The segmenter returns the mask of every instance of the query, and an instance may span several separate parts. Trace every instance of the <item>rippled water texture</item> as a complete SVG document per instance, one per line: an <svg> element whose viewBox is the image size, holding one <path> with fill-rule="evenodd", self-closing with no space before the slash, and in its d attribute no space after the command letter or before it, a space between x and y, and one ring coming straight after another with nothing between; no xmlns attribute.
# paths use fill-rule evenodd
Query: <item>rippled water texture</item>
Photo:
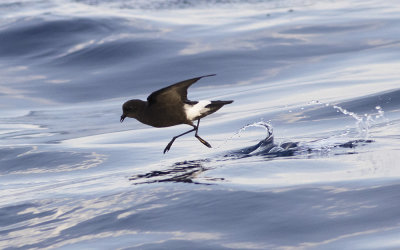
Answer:
<svg viewBox="0 0 400 250"><path fill-rule="evenodd" d="M0 249L395 249L400 248L400 161L398 157L400 146L400 7L397 1L316 1L204 0L200 1L122 0L5 0L0 2ZM191 134L178 138L165 156L163 150L172 137L191 128L184 125L162 129L149 127L131 119L119 122L122 103L129 99L144 99L153 91L182 80L214 73L218 75L202 79L190 88L189 99L235 100L202 121L198 134L214 147L209 150Z"/></svg>

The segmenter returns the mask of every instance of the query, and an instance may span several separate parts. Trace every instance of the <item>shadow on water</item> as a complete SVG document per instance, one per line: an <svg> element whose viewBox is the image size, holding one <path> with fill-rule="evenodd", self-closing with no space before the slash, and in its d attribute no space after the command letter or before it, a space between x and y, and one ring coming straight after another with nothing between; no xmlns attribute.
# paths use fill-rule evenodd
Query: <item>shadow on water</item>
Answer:
<svg viewBox="0 0 400 250"><path fill-rule="evenodd" d="M203 163L209 161L209 159L203 159L201 160L197 160L177 162L173 164L170 168L161 171L157 170L149 172L150 173L135 175L128 179L135 182L135 184L153 183L160 182L177 182L186 183L203 184L194 180L198 175L210 169L203 166ZM222 178L218 180L223 180Z"/></svg>
<svg viewBox="0 0 400 250"><path fill-rule="evenodd" d="M164 170L156 170L143 174L134 175L128 179L136 184L146 184L164 182L187 183L209 185L216 180L218 182L226 180L224 178L202 177L203 182L197 177L205 172L216 168L214 164L208 164L213 163L233 161L251 157L258 157L266 161L272 160L276 158L305 157L319 157L325 153L319 148L313 148L312 146L298 142L275 143L271 124L263 122L257 122L244 127L237 133L240 133L249 127L260 127L264 128L267 134L265 138L255 145L232 151L209 158L195 160L176 162L170 167ZM345 154L357 154L355 151L343 153L340 149L351 149L374 142L371 140L357 139L359 140L350 140L344 143L338 143L331 145L328 151L334 155ZM207 166L204 165L213 165L213 167Z"/></svg>

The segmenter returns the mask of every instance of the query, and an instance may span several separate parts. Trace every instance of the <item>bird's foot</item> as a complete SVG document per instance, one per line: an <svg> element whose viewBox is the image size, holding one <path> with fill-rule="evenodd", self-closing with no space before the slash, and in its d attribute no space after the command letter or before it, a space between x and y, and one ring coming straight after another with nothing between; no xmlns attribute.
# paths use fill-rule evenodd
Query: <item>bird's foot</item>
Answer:
<svg viewBox="0 0 400 250"><path fill-rule="evenodd" d="M169 151L174 141L174 140L175 139L171 140L165 148L163 152L164 154Z"/></svg>
<svg viewBox="0 0 400 250"><path fill-rule="evenodd" d="M195 135L198 140L203 144L209 148L212 148L212 146L206 141L199 136L197 135Z"/></svg>

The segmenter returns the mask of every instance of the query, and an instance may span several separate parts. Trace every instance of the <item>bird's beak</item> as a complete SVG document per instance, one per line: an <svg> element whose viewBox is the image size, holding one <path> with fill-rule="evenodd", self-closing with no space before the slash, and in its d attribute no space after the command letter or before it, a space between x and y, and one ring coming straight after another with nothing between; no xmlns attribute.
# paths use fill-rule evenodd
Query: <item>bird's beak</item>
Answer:
<svg viewBox="0 0 400 250"><path fill-rule="evenodd" d="M126 117L127 116L123 114L122 116L121 114L120 122L122 123Z"/></svg>

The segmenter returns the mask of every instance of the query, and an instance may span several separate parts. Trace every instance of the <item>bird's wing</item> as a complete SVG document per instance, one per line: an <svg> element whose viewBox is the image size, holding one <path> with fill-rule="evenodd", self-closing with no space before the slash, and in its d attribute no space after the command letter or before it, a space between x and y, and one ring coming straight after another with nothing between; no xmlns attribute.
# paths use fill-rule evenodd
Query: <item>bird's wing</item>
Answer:
<svg viewBox="0 0 400 250"><path fill-rule="evenodd" d="M158 102L169 102L173 100L176 100L184 102L187 101L187 89L193 84L202 78L211 76L215 76L215 74L210 74L212 75L207 75L194 78L182 81L171 85L156 91L149 95L147 99L147 100L150 106L151 105Z"/></svg>

